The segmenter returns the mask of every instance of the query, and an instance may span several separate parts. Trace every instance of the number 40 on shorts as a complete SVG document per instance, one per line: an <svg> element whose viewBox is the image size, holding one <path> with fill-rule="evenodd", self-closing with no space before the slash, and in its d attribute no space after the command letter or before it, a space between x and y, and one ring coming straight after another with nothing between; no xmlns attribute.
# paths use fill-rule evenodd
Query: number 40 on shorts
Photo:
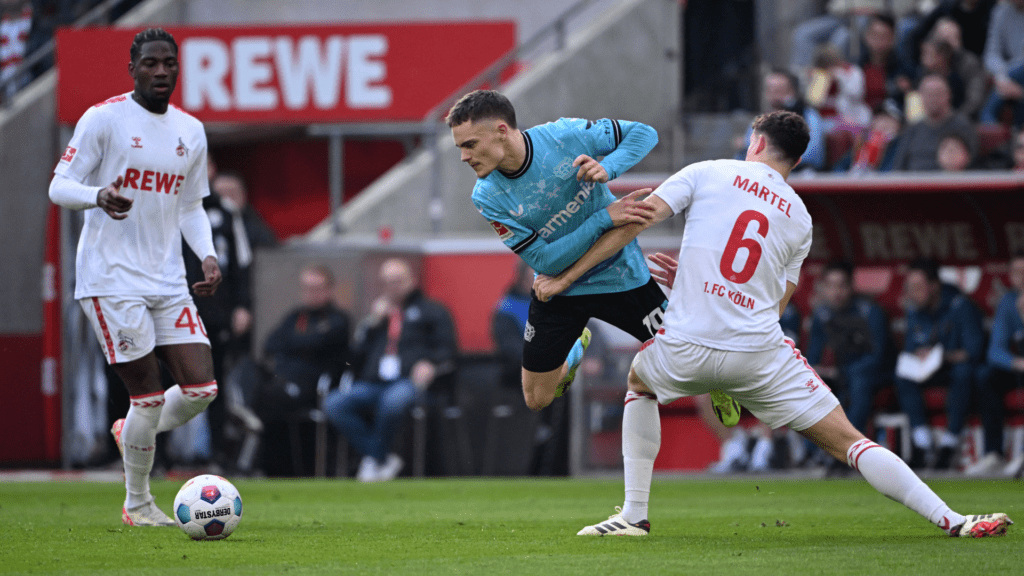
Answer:
<svg viewBox="0 0 1024 576"><path fill-rule="evenodd" d="M191 334L195 334L197 328L204 337L208 337L198 313L194 315L190 307L185 306L175 323L175 328L183 329L188 328Z"/></svg>

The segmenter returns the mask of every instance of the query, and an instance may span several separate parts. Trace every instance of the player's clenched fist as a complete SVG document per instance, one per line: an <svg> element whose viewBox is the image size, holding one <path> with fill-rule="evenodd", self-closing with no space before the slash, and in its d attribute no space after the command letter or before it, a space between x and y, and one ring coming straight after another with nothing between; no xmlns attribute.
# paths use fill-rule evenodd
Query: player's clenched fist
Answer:
<svg viewBox="0 0 1024 576"><path fill-rule="evenodd" d="M607 207L608 212L614 226L620 226L626 224L644 224L650 222L654 216L657 209L651 204L646 202L642 199L653 190L646 188L631 193L615 201Z"/></svg>
<svg viewBox="0 0 1024 576"><path fill-rule="evenodd" d="M119 190L123 182L123 176L118 176L116 180L109 185L100 190L97 195L97 206L104 210L110 217L116 220L122 220L128 217L127 213L131 208L134 200L120 195Z"/></svg>
<svg viewBox="0 0 1024 576"><path fill-rule="evenodd" d="M580 155L573 162L573 167L580 167L577 176L577 181L592 182L607 183L608 179L608 174L602 165L596 160L586 155Z"/></svg>

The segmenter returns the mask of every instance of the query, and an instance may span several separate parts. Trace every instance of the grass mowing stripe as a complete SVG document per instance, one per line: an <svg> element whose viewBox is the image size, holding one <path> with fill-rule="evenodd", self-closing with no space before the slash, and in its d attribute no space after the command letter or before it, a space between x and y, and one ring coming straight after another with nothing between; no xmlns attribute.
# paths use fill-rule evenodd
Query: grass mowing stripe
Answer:
<svg viewBox="0 0 1024 576"><path fill-rule="evenodd" d="M246 507L236 534L221 542L192 542L177 528L131 528L120 525L121 485L86 483L5 483L0 486L0 573L109 575L168 574L448 574L470 573L557 574L633 573L772 574L803 572L838 574L931 574L970 565L972 572L1016 572L1021 562L1019 525L1004 538L973 540L950 539L919 516L877 494L864 481L712 480L655 480L651 506L652 533L644 538L575 537L581 527L604 520L623 499L619 481L573 480L480 480L406 481L369 485L346 481L286 480L236 481ZM929 483L955 509L964 513L1005 512L1024 520L1021 483L1008 481L933 481ZM157 503L168 512L179 483L153 481Z"/></svg>

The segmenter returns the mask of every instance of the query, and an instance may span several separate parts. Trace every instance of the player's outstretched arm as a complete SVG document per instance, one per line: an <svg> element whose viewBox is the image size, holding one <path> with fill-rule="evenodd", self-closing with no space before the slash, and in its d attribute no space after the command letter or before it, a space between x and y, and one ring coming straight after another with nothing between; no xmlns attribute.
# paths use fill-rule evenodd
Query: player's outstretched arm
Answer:
<svg viewBox="0 0 1024 576"><path fill-rule="evenodd" d="M652 127L639 122L623 121L616 121L622 133L621 141L616 145L614 150L607 154L602 161L601 165L607 173L607 178L611 180L616 178L634 166L648 154L658 142L658 136L656 130Z"/></svg>
<svg viewBox="0 0 1024 576"><path fill-rule="evenodd" d="M180 206L178 220L179 228L183 237L197 257L202 258L202 267L204 274L204 280L196 283L192 287L198 297L213 295L222 278L218 263L218 259L213 244L210 222L202 205L202 198L196 198Z"/></svg>
<svg viewBox="0 0 1024 576"><path fill-rule="evenodd" d="M653 211L640 200L623 198L610 205L605 209L597 211L585 220L582 226L557 240L548 242L541 238L537 232L533 232L522 243L524 247L510 246L532 269L540 273L552 275L559 274L582 256L598 239L600 235L615 227L631 223L646 223L653 217ZM506 226L513 227L517 225L509 221Z"/></svg>
<svg viewBox="0 0 1024 576"><path fill-rule="evenodd" d="M671 208L660 198L650 194L644 201L654 207L654 215L644 223L621 225L604 233L576 262L554 277L540 274L535 278L534 291L539 300L546 301L565 290L580 277L592 268L617 253L638 236L641 231L660 222L673 214ZM650 190L642 190L630 194L647 193Z"/></svg>

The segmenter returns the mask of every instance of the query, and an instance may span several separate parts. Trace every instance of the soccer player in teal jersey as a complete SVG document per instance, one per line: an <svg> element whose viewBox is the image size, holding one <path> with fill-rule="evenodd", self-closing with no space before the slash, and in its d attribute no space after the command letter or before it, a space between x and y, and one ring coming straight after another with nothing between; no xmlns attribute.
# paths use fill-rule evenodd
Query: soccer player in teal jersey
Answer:
<svg viewBox="0 0 1024 576"><path fill-rule="evenodd" d="M522 131L517 126L514 107L506 97L495 91L477 90L462 97L451 110L446 120L462 158L479 177L471 199L504 243L536 271L554 276L580 258L604 232L623 224L644 222L651 217L646 204L637 200L650 190L637 191L617 201L605 185L640 161L657 144L656 130L642 123L605 119L595 121L565 118ZM526 404L535 411L543 408L568 388L590 337L585 325L592 316L618 327L643 342L659 330L667 300L650 274L637 243L633 242L577 279L561 296L545 303L532 298L524 338L523 385ZM738 421L738 408L727 398L725 414L733 407Z"/></svg>

